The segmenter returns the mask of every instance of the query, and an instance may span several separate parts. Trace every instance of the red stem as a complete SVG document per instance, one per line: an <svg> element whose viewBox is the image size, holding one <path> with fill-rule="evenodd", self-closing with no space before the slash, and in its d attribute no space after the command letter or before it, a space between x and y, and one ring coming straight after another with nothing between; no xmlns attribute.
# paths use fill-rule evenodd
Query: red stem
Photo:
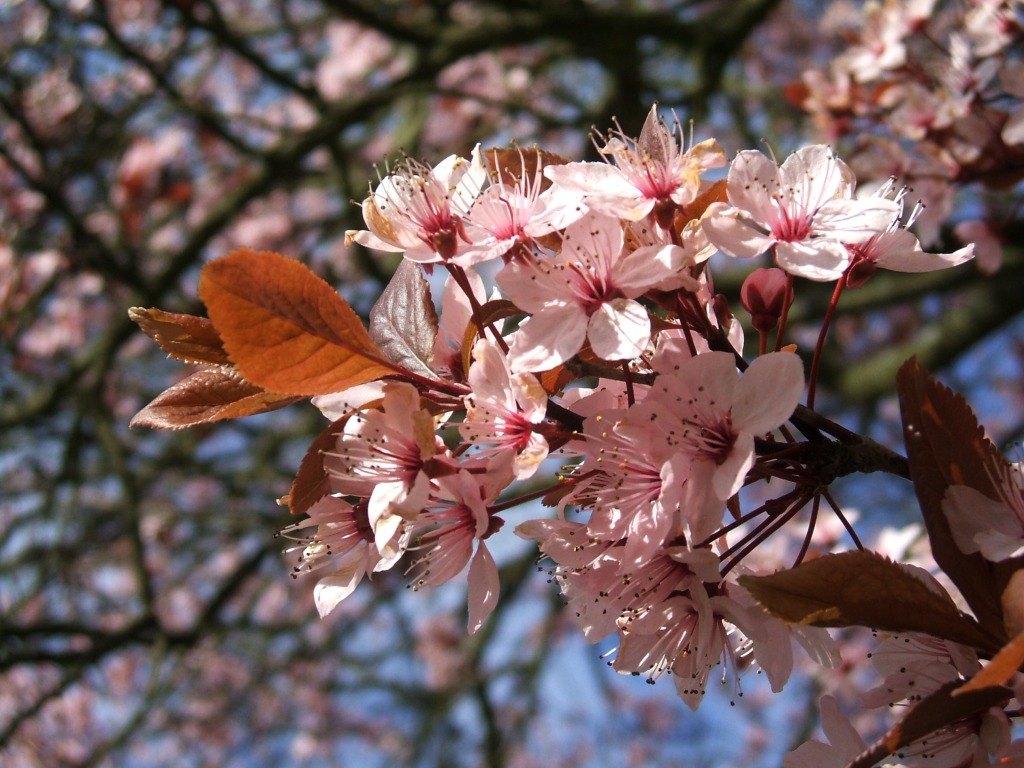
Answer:
<svg viewBox="0 0 1024 768"><path fill-rule="evenodd" d="M826 312L816 345L808 385L807 407L813 410L815 398L817 380L825 339L845 284L845 275L838 280L828 308Z"/></svg>

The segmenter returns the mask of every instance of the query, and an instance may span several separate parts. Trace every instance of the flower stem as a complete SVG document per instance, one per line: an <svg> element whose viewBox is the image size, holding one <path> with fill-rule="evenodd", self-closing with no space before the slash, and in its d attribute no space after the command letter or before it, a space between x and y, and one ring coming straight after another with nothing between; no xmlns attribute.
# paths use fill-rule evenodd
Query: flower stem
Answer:
<svg viewBox="0 0 1024 768"><path fill-rule="evenodd" d="M845 284L845 275L838 280L823 321L816 345L809 378L807 402L807 407L813 409L818 375L825 339Z"/></svg>

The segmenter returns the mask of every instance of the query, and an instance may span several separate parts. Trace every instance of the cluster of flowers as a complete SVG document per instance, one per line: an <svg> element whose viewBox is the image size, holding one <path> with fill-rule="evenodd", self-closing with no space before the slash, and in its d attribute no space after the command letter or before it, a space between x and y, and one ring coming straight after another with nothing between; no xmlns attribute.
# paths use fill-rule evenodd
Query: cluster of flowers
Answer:
<svg viewBox="0 0 1024 768"><path fill-rule="evenodd" d="M868 4L837 24L849 43L844 53L831 61L828 71L811 70L788 93L809 112L831 141L849 136L856 142L850 157L860 179L883 179L894 175L904 180L928 206L917 228L925 244L937 241L940 226L947 221L956 204L957 190L972 184L1004 189L1024 179L1024 112L1019 109L1024 92L1024 62L1018 55L1021 35L1020 0L979 0L940 4L935 0L887 0ZM979 267L988 272L997 269L1001 260L1001 232L1004 222L1013 218L1017 200L1003 208L1001 200L978 195L973 206L981 215L958 223L956 231L963 240L977 242Z"/></svg>
<svg viewBox="0 0 1024 768"><path fill-rule="evenodd" d="M859 286L878 268L920 272L957 265L973 257L971 246L950 254L925 253L907 225L902 193L890 185L871 197L857 198L853 173L827 146L806 146L780 164L756 150L740 152L731 163L715 140L685 144L678 123L670 128L653 108L637 140L618 132L595 138L605 162L568 162L538 150L506 150L449 157L433 168L406 158L381 181L362 205L367 230L349 233L352 243L405 255L395 281L425 281L417 264L448 273L423 370L414 382L385 379L313 400L337 427L320 455L331 487L285 535L298 538L299 572L323 572L314 592L318 612L326 616L366 577L402 564L414 587L444 583L468 568L469 630L475 632L498 603L498 570L486 543L502 526L505 509L543 496L556 515L519 524L515 532L538 543L588 640L618 636L613 668L653 679L669 672L686 704L697 708L712 669L720 664L735 687L751 653L777 691L791 674L793 636L823 664L839 659L826 630L790 627L765 613L734 577L756 565L749 555L807 504L833 503L785 423L813 432L797 410L807 385L800 356L767 335L786 316L796 277ZM744 360L742 325L714 289L707 261L717 251L735 258L773 257L778 266L752 272L742 298L761 336L760 355ZM745 514L740 507L740 488L771 477L783 491ZM515 495L540 467L551 456L564 466L551 485ZM484 288L485 274L494 274L495 289Z"/></svg>

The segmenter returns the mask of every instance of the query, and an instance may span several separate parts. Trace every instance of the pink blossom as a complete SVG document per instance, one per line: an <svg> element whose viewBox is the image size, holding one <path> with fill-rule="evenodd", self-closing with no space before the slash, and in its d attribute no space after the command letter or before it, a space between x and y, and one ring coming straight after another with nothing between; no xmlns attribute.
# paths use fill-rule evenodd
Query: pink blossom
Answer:
<svg viewBox="0 0 1024 768"><path fill-rule="evenodd" d="M584 478L564 500L593 510L586 530L596 539L612 542L625 541L624 551L620 554L623 570L634 570L650 560L670 541L683 533L680 506L691 464L688 457L662 450L644 434L627 436L617 431L616 413L609 412L587 419L584 431L587 457L577 472Z"/></svg>
<svg viewBox="0 0 1024 768"><path fill-rule="evenodd" d="M972 650L954 642L918 633L907 633L899 635L883 635L879 646L871 655L872 664L884 679L878 687L864 694L863 703L869 707L885 706L904 700L916 701L934 692L948 682L970 678L980 670L978 659Z"/></svg>
<svg viewBox="0 0 1024 768"><path fill-rule="evenodd" d="M575 197L559 187L553 186L542 192L543 175L539 167L534 176L523 174L514 184L504 183L499 177L476 200L466 216L467 236L473 243L463 256L463 260L469 259L475 264L507 254L518 243L528 243L533 239L564 228L584 214L587 210Z"/></svg>
<svg viewBox="0 0 1024 768"><path fill-rule="evenodd" d="M554 574L585 637L592 643L615 632L622 620L641 615L667 598L693 576L705 581L718 580L718 557L708 549L690 551L684 547L667 547L638 567L630 568L623 563L624 548L592 536L584 523L564 520L531 520L516 527L517 535L538 541L542 553L557 563Z"/></svg>
<svg viewBox="0 0 1024 768"><path fill-rule="evenodd" d="M958 266L974 257L974 246L969 245L947 254L924 252L917 238L908 230L922 210L921 204L916 205L904 223L903 218L903 199L906 189L896 192L894 200L900 208L886 229L876 233L864 241L846 245L852 256L852 262L847 274L847 281L852 286L863 284L878 267L901 272L926 272ZM888 196L889 184L880 190L879 197Z"/></svg>
<svg viewBox="0 0 1024 768"><path fill-rule="evenodd" d="M408 568L416 590L426 585L438 585L456 577L470 562L469 581L469 634L475 633L497 604L499 585L497 567L483 540L501 526L501 518L492 518L487 507L508 483L510 478L509 461L500 460L490 464L482 475L463 469L456 474L440 478L433 503L419 516L414 529L417 540L411 549L420 553ZM477 550L473 555L474 542Z"/></svg>
<svg viewBox="0 0 1024 768"><path fill-rule="evenodd" d="M1015 40L1020 32L1020 25L1015 15L1017 2L1005 0L973 0L964 18L964 28L978 56L987 57L996 55Z"/></svg>
<svg viewBox="0 0 1024 768"><path fill-rule="evenodd" d="M703 219L703 227L712 243L729 256L751 259L773 248L779 266L794 275L821 281L838 279L849 264L850 257L843 243L861 242L887 227L899 209L893 201L879 198L863 200L852 199L855 178L846 164L835 158L828 146L814 145L798 150L780 166L756 150L740 152L730 168L727 185L729 204L717 203L710 206Z"/></svg>
<svg viewBox="0 0 1024 768"><path fill-rule="evenodd" d="M514 472L517 479L522 480L532 476L549 453L547 440L534 428L544 420L547 407L547 393L534 376L528 373L510 373L507 359L494 342L480 338L473 349L473 360L467 377L473 393L466 397L466 418L459 426L463 437L478 447L486 446L477 456L490 456L500 452L508 452L514 456Z"/></svg>
<svg viewBox="0 0 1024 768"><path fill-rule="evenodd" d="M346 598L352 594L365 574L390 569L403 554L408 543L410 529L407 524L397 530L381 551L372 545L373 539L366 513L365 505L355 506L335 496L325 496L308 509L308 518L282 529L281 534L290 539L296 538L296 532L315 526L316 530L312 536L298 539L300 543L285 551L289 553L300 549L299 563L293 570L293 577L331 567L332 572L321 578L314 589L314 602L321 617L327 616Z"/></svg>
<svg viewBox="0 0 1024 768"><path fill-rule="evenodd" d="M595 355L605 360L629 360L640 354L650 341L651 327L647 311L636 299L652 286L674 274L677 264L661 259L662 249L641 248L628 254L625 250L621 224L616 219L591 213L566 227L561 254L553 258L534 258L512 261L496 278L500 287L519 308L531 314L513 337L509 358L512 372L547 370L565 362L578 352L588 338Z"/></svg>
<svg viewBox="0 0 1024 768"><path fill-rule="evenodd" d="M409 58L398 55L391 40L375 29L349 21L332 20L325 31L329 48L327 55L319 62L316 71L316 84L325 98L332 101L361 94L369 87L382 85L404 72L408 68Z"/></svg>
<svg viewBox="0 0 1024 768"><path fill-rule="evenodd" d="M701 542L719 526L725 502L741 488L754 459L754 438L773 430L790 417L804 390L803 364L796 355L786 352L766 354L756 359L740 378L733 355L722 352L710 352L691 357L669 351L651 361L659 375L644 401L633 408L618 430L638 443L662 441L667 450L684 454L694 463L689 472L684 499L681 503L693 543Z"/></svg>
<svg viewBox="0 0 1024 768"><path fill-rule="evenodd" d="M654 211L656 221L665 228L671 225L673 210L694 201L701 188L701 174L706 170L726 165L726 155L716 141L709 139L681 152L681 129L677 121L674 131L670 130L659 116L656 105L651 108L638 140L633 141L619 131L600 148L601 153L616 164L582 162L548 166L544 173L559 186L581 195L587 206L600 213L636 222Z"/></svg>
<svg viewBox="0 0 1024 768"><path fill-rule="evenodd" d="M487 177L478 144L473 150L470 161L453 154L432 169L409 158L404 159L395 171L382 180L375 191L362 203L363 215L369 230L351 230L346 233L346 244L354 242L373 249L404 253L406 259L426 263L446 261L468 266L481 259L481 252L466 250L470 244L463 219L482 190Z"/></svg>
<svg viewBox="0 0 1024 768"><path fill-rule="evenodd" d="M677 692L692 710L696 710L703 698L711 669L720 663L723 669L723 680L732 677L734 695L740 695L739 678L743 666L740 660L750 648L753 636L769 642L765 645L778 647L760 649L768 657L774 652L790 653L788 635L770 639L761 633L755 615L716 587L712 595L696 577L686 581L686 593L677 593L638 616L621 622L621 643L612 666L619 672L646 675L651 683L666 672L672 672ZM792 664L790 655L789 666L782 669L783 675L772 681L774 690L781 690ZM745 638L738 636L734 628L738 628Z"/></svg>
<svg viewBox="0 0 1024 768"><path fill-rule="evenodd" d="M436 436L433 417L419 406L419 396L413 385L397 382L385 384L383 402L380 410L358 411L346 422L334 448L324 455L324 466L335 492L368 498L368 521L381 555L385 555L389 544L405 522L414 520L426 503L432 487L427 463L444 450Z"/></svg>
<svg viewBox="0 0 1024 768"><path fill-rule="evenodd" d="M860 83L877 79L883 72L901 67L906 60L906 48L903 41L911 28L905 16L905 3L894 0L889 0L884 4L869 4L864 9L864 25L860 32L860 42L849 47L836 61L837 68L851 72Z"/></svg>

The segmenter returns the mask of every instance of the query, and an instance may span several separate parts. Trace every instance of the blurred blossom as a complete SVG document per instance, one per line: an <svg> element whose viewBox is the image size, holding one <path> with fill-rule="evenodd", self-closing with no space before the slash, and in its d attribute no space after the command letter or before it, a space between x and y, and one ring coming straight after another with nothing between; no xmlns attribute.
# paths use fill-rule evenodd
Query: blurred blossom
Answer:
<svg viewBox="0 0 1024 768"><path fill-rule="evenodd" d="M354 22L332 20L325 31L329 50L317 66L316 81L320 92L329 100L345 99L372 87L378 87L403 74L406 68L406 60L391 41L378 31Z"/></svg>

